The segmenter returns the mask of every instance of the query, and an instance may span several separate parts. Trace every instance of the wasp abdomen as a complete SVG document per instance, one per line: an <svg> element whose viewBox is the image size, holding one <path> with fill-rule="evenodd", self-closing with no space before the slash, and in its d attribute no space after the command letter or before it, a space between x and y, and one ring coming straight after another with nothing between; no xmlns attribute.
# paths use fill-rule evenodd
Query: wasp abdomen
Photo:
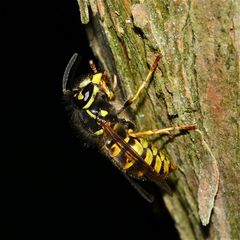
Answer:
<svg viewBox="0 0 240 240"><path fill-rule="evenodd" d="M125 149L117 142L114 143L109 147L111 152L110 153L111 157L115 158L124 170L134 176L139 177L144 177L144 170L138 169L135 163L140 160L133 156L132 151L134 151L141 160L144 161L148 169L144 169L153 171L157 174L164 178L168 176L169 172L174 171L175 167L166 153L158 150L155 146L149 143L146 139L142 138L136 138L128 136L124 138L124 142L130 146L130 149Z"/></svg>

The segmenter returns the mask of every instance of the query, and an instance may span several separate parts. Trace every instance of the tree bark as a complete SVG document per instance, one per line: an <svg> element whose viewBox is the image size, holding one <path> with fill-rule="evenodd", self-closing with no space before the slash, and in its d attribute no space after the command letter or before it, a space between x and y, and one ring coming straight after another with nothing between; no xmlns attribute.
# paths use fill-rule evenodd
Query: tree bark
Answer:
<svg viewBox="0 0 240 240"><path fill-rule="evenodd" d="M164 200L175 222L181 239L240 239L240 199L239 195L240 181L238 174L240 170L240 97L239 64L240 42L240 0L226 1L204 0L200 1L190 0L161 0L135 1L125 0L121 1L113 0L78 0L79 4L82 23L87 24L86 29L90 44L95 54L103 66L109 73L117 75L121 98L132 96L147 74L149 68L157 53L161 52L162 58L151 82L133 108L138 129L145 130L188 124L196 124L198 129L180 137L176 137L173 142L165 145L173 160L180 168L169 177L175 184L173 198L164 194Z"/></svg>

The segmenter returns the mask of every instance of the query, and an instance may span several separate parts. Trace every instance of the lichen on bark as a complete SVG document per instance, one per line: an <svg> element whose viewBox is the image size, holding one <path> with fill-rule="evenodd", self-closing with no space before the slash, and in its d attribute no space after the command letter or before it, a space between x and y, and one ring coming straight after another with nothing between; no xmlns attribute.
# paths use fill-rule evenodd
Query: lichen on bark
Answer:
<svg viewBox="0 0 240 240"><path fill-rule="evenodd" d="M240 178L237 176L240 169L240 103L239 99L240 87L239 75L240 29L240 1L212 0L197 1L193 0L162 1L152 0L146 1L78 0L81 10L80 14L84 25L88 22L86 29L91 47L106 70L117 75L121 89L121 99L134 94L137 88L146 76L148 69L156 54L160 52L162 56L161 61L148 88L144 92L141 98L133 108L138 128L143 130L160 128L168 126L195 123L199 129L176 139L171 143L167 144L167 149L174 161L179 166L179 170L174 173L171 178L176 180L176 187L173 198L164 195L164 200L175 222L181 238L186 239L240 239L240 229L239 220L240 216L239 201Z"/></svg>

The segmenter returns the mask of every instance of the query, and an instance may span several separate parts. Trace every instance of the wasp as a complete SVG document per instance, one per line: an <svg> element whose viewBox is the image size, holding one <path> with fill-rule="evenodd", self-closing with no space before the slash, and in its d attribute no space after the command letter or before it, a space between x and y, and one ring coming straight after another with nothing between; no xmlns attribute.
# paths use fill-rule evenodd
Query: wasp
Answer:
<svg viewBox="0 0 240 240"><path fill-rule="evenodd" d="M63 77L62 86L67 111L68 109L73 126L80 135L93 144L97 145L101 152L108 157L111 161L123 174L135 189L149 202L153 202L154 198L150 193L143 188L139 181L147 180L154 183L170 195L172 195L172 191L166 180L169 173L176 169L176 166L171 160L166 151L160 150L147 140L146 137L158 134L170 134L171 131L186 131L195 129L196 125L186 125L155 130L139 131L135 131L134 123L120 116L132 103L136 101L140 94L151 78L158 65L161 55L157 55L145 79L139 87L135 95L127 100L120 109L117 109L113 100L115 96L111 86L109 86L108 75L104 72L99 72L92 60L88 61L92 72L88 76L72 78L72 74L78 66L78 54L74 53L66 67Z"/></svg>

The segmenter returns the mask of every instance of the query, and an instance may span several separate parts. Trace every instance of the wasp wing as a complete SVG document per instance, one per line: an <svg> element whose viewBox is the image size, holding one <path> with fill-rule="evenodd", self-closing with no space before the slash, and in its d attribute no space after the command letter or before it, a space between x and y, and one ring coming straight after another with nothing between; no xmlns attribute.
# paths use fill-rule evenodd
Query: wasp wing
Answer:
<svg viewBox="0 0 240 240"><path fill-rule="evenodd" d="M122 172L124 176L135 189L145 200L151 203L154 201L154 196L152 195L147 191L139 184L132 178L128 176L125 172L122 171Z"/></svg>
<svg viewBox="0 0 240 240"><path fill-rule="evenodd" d="M163 190L167 192L168 194L172 196L172 194L173 194L171 189L165 180L164 177L156 173L152 167L147 164L144 160L129 144L124 141L124 139L115 132L107 121L100 119L102 120L99 120L102 127L107 135L108 136L112 139L114 139L119 146L127 151L127 154L134 160L136 165L139 169L139 170L144 172L144 174L149 180L153 182Z"/></svg>

